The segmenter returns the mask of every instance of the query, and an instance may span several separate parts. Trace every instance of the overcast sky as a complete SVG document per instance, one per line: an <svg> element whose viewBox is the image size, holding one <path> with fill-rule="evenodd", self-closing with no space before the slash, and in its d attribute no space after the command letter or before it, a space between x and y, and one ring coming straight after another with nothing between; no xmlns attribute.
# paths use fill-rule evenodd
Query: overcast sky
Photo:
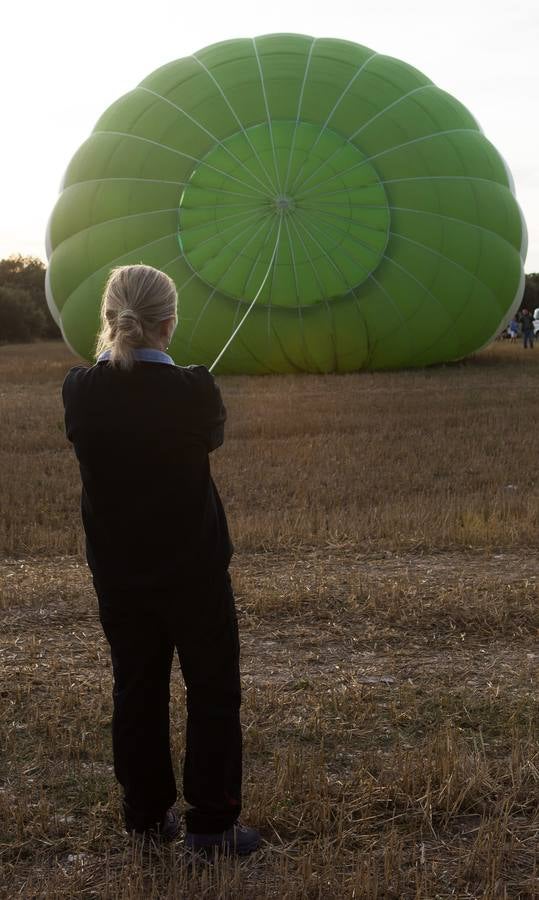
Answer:
<svg viewBox="0 0 539 900"><path fill-rule="evenodd" d="M3 0L1 13L2 41L0 58L2 133L0 148L0 258L16 251L45 257L44 239L47 220L56 200L60 181L68 162L106 107L160 65L220 40L276 32L291 32L348 39L409 62L467 106L506 160L512 172L530 235L526 272L539 271L539 125L537 55L539 44L539 5L536 0L405 0L330 1L319 5L313 0L269 0L264 6L255 0L199 0L198 4L166 0L94 0L85 3L63 0Z"/></svg>

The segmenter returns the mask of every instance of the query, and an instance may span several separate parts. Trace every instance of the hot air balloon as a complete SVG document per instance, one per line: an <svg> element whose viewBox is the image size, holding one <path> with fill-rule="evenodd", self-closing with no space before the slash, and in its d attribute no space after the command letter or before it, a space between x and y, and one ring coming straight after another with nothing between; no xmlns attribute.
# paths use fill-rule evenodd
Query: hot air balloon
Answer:
<svg viewBox="0 0 539 900"><path fill-rule="evenodd" d="M348 41L291 34L279 34L221 42L159 68L107 109L68 166L47 232L47 298L68 345L91 361L99 324L99 303L106 278L114 266L141 262L163 269L176 281L181 319L170 350L177 364L202 363L224 373L334 372L419 366L459 359L485 345L508 322L523 296L526 231L508 167L468 110L412 66Z"/></svg>

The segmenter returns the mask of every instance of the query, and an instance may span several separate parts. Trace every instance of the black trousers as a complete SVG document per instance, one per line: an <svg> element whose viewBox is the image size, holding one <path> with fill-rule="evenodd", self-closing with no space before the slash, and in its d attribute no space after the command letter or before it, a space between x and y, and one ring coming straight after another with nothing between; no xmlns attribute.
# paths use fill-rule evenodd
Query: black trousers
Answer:
<svg viewBox="0 0 539 900"><path fill-rule="evenodd" d="M110 646L114 678L113 697L113 750L115 774L123 789L126 827L142 830L162 821L165 811L176 801L177 793L169 745L169 686L174 649L178 654L186 689L187 720L183 783L184 798L189 806L186 813L186 830L198 833L218 832L228 829L238 817L241 809L242 743L239 709L241 702L238 631L233 591L228 571L220 571L170 590L148 591L112 591L96 585L101 623Z"/></svg>

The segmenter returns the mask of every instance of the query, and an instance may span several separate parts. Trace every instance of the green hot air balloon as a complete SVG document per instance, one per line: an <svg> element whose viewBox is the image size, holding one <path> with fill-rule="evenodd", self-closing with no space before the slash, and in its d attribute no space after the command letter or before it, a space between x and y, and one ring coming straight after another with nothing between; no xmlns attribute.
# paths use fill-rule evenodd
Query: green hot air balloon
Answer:
<svg viewBox="0 0 539 900"><path fill-rule="evenodd" d="M518 307L523 292L526 231L507 166L466 108L410 65L347 41L290 34L278 34L220 43L159 68L107 110L69 164L48 229L47 297L68 344L80 355L92 360L102 290L111 267L142 262L165 270L177 283L180 301L180 323L170 350L177 364L218 362L215 371L228 373L331 372L418 366L460 358L488 343Z"/></svg>

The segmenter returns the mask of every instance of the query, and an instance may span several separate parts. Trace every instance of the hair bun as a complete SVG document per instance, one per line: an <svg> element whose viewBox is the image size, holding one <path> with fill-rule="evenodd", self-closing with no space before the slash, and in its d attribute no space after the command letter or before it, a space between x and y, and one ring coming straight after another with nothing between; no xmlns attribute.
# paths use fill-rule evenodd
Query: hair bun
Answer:
<svg viewBox="0 0 539 900"><path fill-rule="evenodd" d="M116 325L119 332L121 332L123 338L131 345L135 345L142 340L144 332L142 322L138 313L134 310L130 308L123 308L118 311Z"/></svg>

